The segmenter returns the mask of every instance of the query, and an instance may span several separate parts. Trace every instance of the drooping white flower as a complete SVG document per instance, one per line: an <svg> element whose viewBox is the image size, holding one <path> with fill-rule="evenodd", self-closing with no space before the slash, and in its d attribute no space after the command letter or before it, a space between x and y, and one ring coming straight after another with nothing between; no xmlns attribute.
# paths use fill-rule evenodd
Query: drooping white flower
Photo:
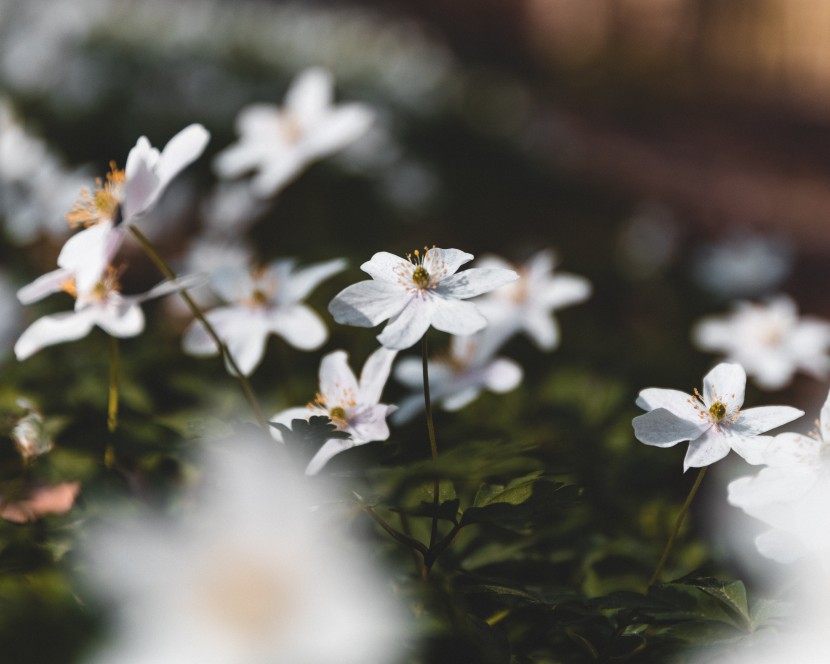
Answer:
<svg viewBox="0 0 830 664"><path fill-rule="evenodd" d="M221 152L214 161L214 170L221 178L235 178L249 171L257 171L251 182L254 194L263 197L272 196L296 176L311 162L329 155L343 148L361 136L371 124L374 114L366 105L355 103L332 105L333 82L331 73L317 66L301 72L289 87L283 108L267 104L254 104L242 110L236 120L236 127L240 137L238 141Z"/></svg>
<svg viewBox="0 0 830 664"><path fill-rule="evenodd" d="M543 250L530 257L523 265L515 267L497 256L486 256L477 263L480 268L515 269L519 276L518 280L494 291L475 302L488 321L481 344L494 351L516 333L525 332L541 350L551 351L559 344L559 329L553 315L557 309L587 300L591 293L591 283L583 277L566 273L554 273L554 253L548 250Z"/></svg>
<svg viewBox="0 0 830 664"><path fill-rule="evenodd" d="M815 318L799 317L795 302L786 295L779 295L762 304L755 304L745 301L737 302L729 315L706 317L693 328L693 340L703 350L723 353L728 360L740 363L760 387L772 390L779 389L789 384L795 371L802 371L820 378L825 378L830 370L830 323Z"/></svg>
<svg viewBox="0 0 830 664"><path fill-rule="evenodd" d="M756 546L763 555L781 562L791 562L805 555L813 554L824 560L830 552L830 515L827 510L830 500L830 394L821 411L817 432L810 435L783 433L775 437L766 451L763 461L768 465L755 476L739 478L728 485L728 501L773 528L756 537Z"/></svg>
<svg viewBox="0 0 830 664"><path fill-rule="evenodd" d="M249 375L261 361L268 336L275 333L300 350L313 350L320 347L328 338L328 330L318 314L302 302L316 286L329 277L345 269L346 261L342 259L331 260L297 269L295 259L282 259L273 262L264 268L252 271L238 268L228 268L217 271L212 277L211 284L222 299L231 304L210 310L206 316L244 375ZM194 321L184 334L183 345L185 352L200 356L215 355L219 349L200 322Z"/></svg>
<svg viewBox="0 0 830 664"><path fill-rule="evenodd" d="M518 275L514 271L501 268L473 268L457 273L459 266L473 259L472 255L456 249L441 249L433 247L421 253L417 250L405 260L387 252L378 252L360 267L373 278L352 285L340 292L329 304L329 311L338 323L370 328L389 318L389 322L377 339L386 347L399 350L410 347L420 339L432 324L436 329L456 335L470 335L485 327L488 322L474 303L463 301L492 290L517 279Z"/></svg>
<svg viewBox="0 0 830 664"><path fill-rule="evenodd" d="M74 310L44 316L32 323L21 335L13 348L18 360L24 360L46 346L79 339L87 335L96 325L112 336L122 338L136 336L144 330L145 320L139 304L146 300L159 297L198 285L204 278L195 275L161 283L145 293L137 295L121 295L117 271L110 267L107 274L86 294L79 293L75 288L73 279L69 277L63 282L62 289L76 297ZM34 291L38 286L55 293L52 282L40 284L41 278L21 291Z"/></svg>
<svg viewBox="0 0 830 664"><path fill-rule="evenodd" d="M514 389L520 384L523 376L522 368L515 361L505 358L493 358L480 343L486 330L475 335L451 337L448 357L429 359L429 383L431 400L447 411L458 411L474 401L484 389L497 393L505 393ZM399 410L393 416L394 422L404 422L424 408L422 359L403 358L395 367L395 378L414 391L401 401Z"/></svg>
<svg viewBox="0 0 830 664"><path fill-rule="evenodd" d="M386 419L397 407L380 403L381 394L389 375L396 352L380 347L365 362L359 381L348 365L346 351L334 351L323 358L319 371L319 391L315 399L304 408L290 408L272 416L271 421L289 426L293 419L308 419L316 414L328 417L339 431L350 433L350 439L330 439L322 446L306 467L306 474L316 474L333 456L352 447L370 442L387 440L390 434ZM274 437L281 440L280 432L275 428L271 430Z"/></svg>
<svg viewBox="0 0 830 664"><path fill-rule="evenodd" d="M301 474L293 473L274 448L260 442L236 439L212 448L202 471L202 487L176 515L117 513L99 528L88 533L84 548L88 586L113 605L117 619L109 642L92 662L136 664L303 664L336 662L340 664L391 664L399 660L402 613L376 566L368 562L372 555L346 536L341 522L325 506L337 501L318 481L312 488Z"/></svg>
<svg viewBox="0 0 830 664"><path fill-rule="evenodd" d="M634 435L643 443L659 447L669 447L683 441L689 441L689 447L684 460L684 469L707 466L725 457L731 448L751 464L764 463L764 454L772 438L758 435L794 420L804 414L801 410L785 406L771 406L742 409L745 393L746 373L739 364L720 363L704 377L702 394L696 390L691 395L671 389L649 388L641 391L636 403L648 412L633 419Z"/></svg>
<svg viewBox="0 0 830 664"><path fill-rule="evenodd" d="M85 228L67 240L58 257L58 267L69 271L74 278L79 293L86 293L98 283L124 239L127 227L152 207L175 176L202 154L210 135L201 125L191 124L171 138L162 151L152 147L147 138L142 136L130 151L124 171L117 169L113 161L105 182L99 179L95 191L82 190L81 197L67 216L70 226Z"/></svg>

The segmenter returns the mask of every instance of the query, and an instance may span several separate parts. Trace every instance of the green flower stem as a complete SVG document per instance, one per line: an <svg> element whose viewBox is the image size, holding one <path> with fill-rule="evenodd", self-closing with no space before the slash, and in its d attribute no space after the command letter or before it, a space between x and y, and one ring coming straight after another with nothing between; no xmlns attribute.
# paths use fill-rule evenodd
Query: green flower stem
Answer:
<svg viewBox="0 0 830 664"><path fill-rule="evenodd" d="M648 587L653 586L658 580L663 570L686 515L705 475L708 466L705 466L700 469L693 485L678 515L672 532L665 546L657 566L648 583Z"/></svg>
<svg viewBox="0 0 830 664"><path fill-rule="evenodd" d="M428 434L430 445L431 455L434 462L437 458L438 452L431 403L429 384L428 357L428 350L427 335L425 333L422 339L422 353L423 383L425 407ZM437 515L440 497L440 486L438 477L436 475L433 486L433 502L434 514L432 520L429 544L429 548L432 549L437 539L438 520ZM427 573L430 567L427 566Z"/></svg>
<svg viewBox="0 0 830 664"><path fill-rule="evenodd" d="M180 293L194 316L204 327L208 334L220 350L221 354L229 365L239 382L244 395L248 401L260 426L265 428L268 424L250 383L242 373L226 346L221 340L213 327L206 318L200 308L185 290L181 290ZM168 280L175 280L176 276L174 272L158 253L146 236L134 226L130 226L130 230L139 242L146 253Z"/></svg>
<svg viewBox="0 0 830 664"><path fill-rule="evenodd" d="M117 337L110 336L110 345L109 381L108 394L107 427L110 433L116 431L118 424L119 392L119 349ZM114 463L114 450L111 443L108 441L105 451L104 463L107 468L111 468Z"/></svg>
<svg viewBox="0 0 830 664"><path fill-rule="evenodd" d="M427 547L419 541L400 532L385 521L371 506L361 503L362 509L385 531L397 541L426 557L428 553Z"/></svg>

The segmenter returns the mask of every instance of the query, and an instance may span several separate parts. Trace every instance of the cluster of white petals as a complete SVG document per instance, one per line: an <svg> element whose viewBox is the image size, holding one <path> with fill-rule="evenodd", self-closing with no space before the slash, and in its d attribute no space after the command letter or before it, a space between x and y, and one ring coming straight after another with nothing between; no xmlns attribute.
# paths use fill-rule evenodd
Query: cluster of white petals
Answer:
<svg viewBox="0 0 830 664"><path fill-rule="evenodd" d="M759 435L789 422L803 415L803 411L787 406L771 406L742 409L745 394L746 374L740 364L720 363L704 376L702 394L695 390L693 395L671 389L649 388L641 391L636 404L648 412L633 419L634 432L638 440L646 444L659 447L669 447L683 441L690 441L684 461L684 469L707 466L723 458L732 450L752 464L763 463L771 437Z"/></svg>
<svg viewBox="0 0 830 664"><path fill-rule="evenodd" d="M327 354L322 360L319 371L319 391L316 398L304 408L290 408L274 415L270 421L290 426L293 419L307 419L315 415L328 417L338 430L350 434L348 439L337 438L326 441L306 467L306 474L317 474L334 455L353 447L370 442L387 440L390 434L386 419L397 407L380 403L381 394L387 381L396 352L382 347L368 357L358 380L348 365L347 352L340 350ZM283 440L279 430L273 427L272 434L277 440Z"/></svg>
<svg viewBox="0 0 830 664"><path fill-rule="evenodd" d="M258 664L289 663L391 664L399 659L402 612L385 583L367 561L369 555L348 538L322 506L334 499L318 482L313 493L303 475L292 473L275 450L260 440L233 439L210 448L199 491L177 515L122 513L91 532L84 546L89 586L116 608L115 633L93 661L132 664Z"/></svg>
<svg viewBox="0 0 830 664"><path fill-rule="evenodd" d="M272 196L293 179L311 162L339 151L364 134L372 122L374 114L367 106L357 103L333 105L333 76L323 68L314 67L301 72L289 87L283 108L268 104L254 104L242 110L236 119L236 129L240 136L238 142L228 147L217 156L214 162L214 170L221 178L234 178L256 170L251 182L252 192L261 197Z"/></svg>
<svg viewBox="0 0 830 664"><path fill-rule="evenodd" d="M830 369L830 323L815 318L799 317L795 302L787 296L779 295L762 304L741 301L735 304L730 314L708 317L699 322L693 330L693 339L700 349L724 354L728 360L739 363L761 388L773 390L785 387L798 370L825 379Z"/></svg>

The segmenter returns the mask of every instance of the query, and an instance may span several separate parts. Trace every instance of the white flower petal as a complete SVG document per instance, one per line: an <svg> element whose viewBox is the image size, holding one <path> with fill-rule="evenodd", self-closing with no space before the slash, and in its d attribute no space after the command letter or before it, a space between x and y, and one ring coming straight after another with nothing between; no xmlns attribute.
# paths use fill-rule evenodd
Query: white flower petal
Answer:
<svg viewBox="0 0 830 664"><path fill-rule="evenodd" d="M289 302L298 302L304 299L321 283L333 275L343 271L347 265L347 261L343 259L335 259L313 264L298 270L290 276L286 283L282 285L284 290L285 300Z"/></svg>
<svg viewBox="0 0 830 664"><path fill-rule="evenodd" d="M701 430L707 427L709 423L700 420L698 411L694 406L695 399L688 394L677 390L660 388L646 388L640 392L635 404L645 410L653 410L657 408L663 408L688 421L699 421Z"/></svg>
<svg viewBox="0 0 830 664"><path fill-rule="evenodd" d="M797 537L783 531L773 529L760 534L755 539L755 544L760 554L779 563L788 564L794 562L806 554L806 550Z"/></svg>
<svg viewBox="0 0 830 664"><path fill-rule="evenodd" d="M211 287L218 296L226 302L231 303L241 302L250 297L256 288L254 281L248 268L242 267L229 266L216 269L211 277Z"/></svg>
<svg viewBox="0 0 830 664"><path fill-rule="evenodd" d="M592 292L592 285L585 277L563 273L559 273L554 276L545 288L540 288L537 296L539 301L550 307L559 308L584 301L589 298Z"/></svg>
<svg viewBox="0 0 830 664"><path fill-rule="evenodd" d="M95 305L90 308L96 311L94 322L111 336L122 338L136 336L143 331L145 324L144 314L137 304L127 303L121 306L111 306L104 309Z"/></svg>
<svg viewBox="0 0 830 664"><path fill-rule="evenodd" d="M374 120L374 114L369 107L361 104L354 103L342 105L335 109L311 131L305 136L304 146L310 158L317 158L327 156L344 148L366 133Z"/></svg>
<svg viewBox="0 0 830 664"><path fill-rule="evenodd" d="M465 299L483 294L508 283L515 281L520 277L514 270L508 270L480 268L470 268L462 272L453 274L442 279L437 289L438 293L454 298Z"/></svg>
<svg viewBox="0 0 830 664"><path fill-rule="evenodd" d="M703 435L698 424L679 417L665 408L657 408L637 417L633 418L632 423L636 438L643 443L659 447L670 447L682 441L695 439Z"/></svg>
<svg viewBox="0 0 830 664"><path fill-rule="evenodd" d="M796 419L804 415L804 411L786 406L766 406L742 410L732 428L737 433L741 435L755 435L766 432Z"/></svg>
<svg viewBox="0 0 830 664"><path fill-rule="evenodd" d="M754 465L763 464L767 463L769 453L769 449L773 441L773 437L769 436L761 436L753 435L748 437L737 435L729 435L727 431L727 440L733 450L747 462Z"/></svg>
<svg viewBox="0 0 830 664"><path fill-rule="evenodd" d="M445 397L441 401L442 407L446 410L452 412L456 412L462 409L477 399L481 392L481 388L476 386L471 386L459 390Z"/></svg>
<svg viewBox="0 0 830 664"><path fill-rule="evenodd" d="M262 161L262 155L256 151L250 149L248 145L240 142L231 145L216 155L212 163L214 173L219 177L225 179L235 178L257 167Z"/></svg>
<svg viewBox="0 0 830 664"><path fill-rule="evenodd" d="M423 300L414 297L403 309L403 310L391 319L382 332L377 338L379 342L388 348L402 350L411 346L421 339L429 327L432 310L431 298ZM373 283L385 283L383 282L369 282Z"/></svg>
<svg viewBox="0 0 830 664"><path fill-rule="evenodd" d="M39 277L29 284L19 289L16 294L19 301L25 305L35 302L53 293L61 291L63 286L71 279L73 273L69 269L60 268L43 275Z"/></svg>
<svg viewBox="0 0 830 664"><path fill-rule="evenodd" d="M549 315L537 310L533 310L525 313L521 320L524 329L540 349L545 350L552 350L558 345L559 339L559 329L555 320Z"/></svg>
<svg viewBox="0 0 830 664"><path fill-rule="evenodd" d="M285 96L285 108L300 121L304 120L314 122L318 120L323 112L331 106L333 94L333 79L330 72L320 67L312 67L303 71L293 80Z"/></svg>
<svg viewBox="0 0 830 664"><path fill-rule="evenodd" d="M494 361L487 367L484 382L488 389L497 393L505 393L514 389L520 384L523 377L523 370L519 364L511 360L503 358L499 358Z"/></svg>
<svg viewBox="0 0 830 664"><path fill-rule="evenodd" d="M134 151L138 149L138 143L128 158L128 167L132 166L131 171L127 173L124 196L122 203L122 215L124 223L131 223L134 218L147 210L156 200L160 191L160 181L154 170L155 165L154 160L146 158L151 155L157 157L157 152L141 152L133 159Z"/></svg>
<svg viewBox="0 0 830 664"><path fill-rule="evenodd" d="M418 388L422 386L423 382L423 373L422 360L414 357L403 357L395 366L394 375L397 381L410 388ZM434 362L430 361L429 364L430 373L432 373Z"/></svg>
<svg viewBox="0 0 830 664"><path fill-rule="evenodd" d="M822 440L826 442L830 442L830 392L829 392L820 412L820 435Z"/></svg>
<svg viewBox="0 0 830 664"><path fill-rule="evenodd" d="M391 415L391 419L395 424L402 425L409 421L419 412L425 408L423 395L419 395L413 394L402 399L398 405L398 409Z"/></svg>
<svg viewBox="0 0 830 664"><path fill-rule="evenodd" d="M240 321L233 327L224 329L225 333L231 332L228 337L222 337L222 341L226 346L229 353L243 375L249 376L261 361L264 354L269 330L264 321L259 317L251 317L245 325L245 321ZM228 372L233 374L233 369L228 362Z"/></svg>
<svg viewBox="0 0 830 664"><path fill-rule="evenodd" d="M396 316L407 304L410 297L402 287L396 284L380 281L366 280L349 286L332 299L327 308L337 323L352 325L360 327L373 327L384 320Z"/></svg>
<svg viewBox="0 0 830 664"><path fill-rule="evenodd" d="M466 252L452 248L445 249L439 248L428 249L424 257L423 266L431 275L444 271L445 278L455 274L460 266L472 260L474 256Z"/></svg>
<svg viewBox="0 0 830 664"><path fill-rule="evenodd" d="M39 350L46 346L79 339L85 336L90 332L94 325L93 315L91 311L87 310L82 312L64 312L42 317L30 325L21 335L14 347L14 351L18 360L24 360Z"/></svg>
<svg viewBox="0 0 830 664"><path fill-rule="evenodd" d="M365 262L360 266L362 270L374 278L373 279L395 283L400 279L399 272L403 270L410 271L414 268L409 261L388 252L376 252L369 261Z"/></svg>
<svg viewBox="0 0 830 664"><path fill-rule="evenodd" d="M746 374L742 366L734 363L720 363L709 372L703 379L703 396L706 404L710 405L717 400L727 401L731 405L738 408L743 404L745 392Z"/></svg>
<svg viewBox="0 0 830 664"><path fill-rule="evenodd" d="M388 440L390 433L386 419L389 414L394 411L396 407L383 404L361 406L350 418L348 429L354 444L361 444L369 442Z"/></svg>
<svg viewBox="0 0 830 664"><path fill-rule="evenodd" d="M124 299L128 301L144 301L161 297L182 291L197 288L207 283L208 279L207 275L201 274L192 274L177 277L174 281L167 280L161 282L145 293L137 296L125 296Z"/></svg>
<svg viewBox="0 0 830 664"><path fill-rule="evenodd" d="M268 198L275 195L281 189L298 175L306 165L307 160L303 158L301 154L294 149L280 154L269 156L267 161L259 163L260 171L251 179L251 192L261 198Z"/></svg>
<svg viewBox="0 0 830 664"><path fill-rule="evenodd" d="M205 149L210 137L209 133L201 124L191 124L183 129L170 139L161 152L155 170L159 180L159 188L164 189L175 176L199 157Z"/></svg>
<svg viewBox="0 0 830 664"><path fill-rule="evenodd" d="M111 222L103 222L83 230L69 238L62 248L57 260L58 267L71 271L75 278L75 285L79 294L86 294L98 283L117 251L124 237L123 227L114 228Z"/></svg>
<svg viewBox="0 0 830 664"><path fill-rule="evenodd" d="M319 380L320 392L323 396L329 409L339 406L344 408L348 406L348 401L356 399L358 392L358 382L348 363L348 357L345 351L339 350L328 354L321 361L319 372Z"/></svg>
<svg viewBox="0 0 830 664"><path fill-rule="evenodd" d="M290 344L296 348L303 350L315 350L324 344L328 337L328 331L320 316L307 306L302 304L281 307L273 311L268 318L268 328L274 333L282 337Z"/></svg>
<svg viewBox="0 0 830 664"><path fill-rule="evenodd" d="M474 303L437 296L433 296L428 299L430 306L429 321L437 329L451 334L465 336L474 334L486 326L487 322Z"/></svg>
<svg viewBox="0 0 830 664"><path fill-rule="evenodd" d="M391 350L381 346L368 357L361 372L359 383L360 402L366 404L376 404L380 402L381 395L389 376L394 359L397 355L397 351Z"/></svg>
<svg viewBox="0 0 830 664"><path fill-rule="evenodd" d="M817 467L820 461L823 443L815 438L795 433L783 433L774 437L767 450L766 457L762 462L770 466L791 466L808 468Z"/></svg>
<svg viewBox="0 0 830 664"><path fill-rule="evenodd" d="M707 466L727 456L731 448L725 437L713 427L704 432L700 437L690 441L688 450L684 460L684 472L691 467L700 467Z"/></svg>
<svg viewBox="0 0 830 664"><path fill-rule="evenodd" d="M348 439L328 439L317 452L308 464L305 470L305 475L316 475L325 465L333 457L342 452L355 446L355 441Z"/></svg>

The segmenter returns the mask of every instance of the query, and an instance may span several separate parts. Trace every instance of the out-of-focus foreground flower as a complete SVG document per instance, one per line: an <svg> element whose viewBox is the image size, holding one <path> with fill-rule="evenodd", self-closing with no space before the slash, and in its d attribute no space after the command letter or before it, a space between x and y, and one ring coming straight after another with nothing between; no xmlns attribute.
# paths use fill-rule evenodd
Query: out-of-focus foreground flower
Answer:
<svg viewBox="0 0 830 664"><path fill-rule="evenodd" d="M387 416L395 410L396 406L380 403L381 393L387 381L396 352L381 347L368 357L358 380L348 365L346 351L335 351L325 356L320 364L319 377L320 390L315 400L303 408L290 408L275 415L270 420L288 426L293 419L308 419L315 414L329 417L338 430L350 433L350 439L330 439L319 449L306 468L306 474L316 474L333 456L354 446L370 442L386 440L390 433L386 420ZM274 428L272 432L275 438L282 438Z"/></svg>
<svg viewBox="0 0 830 664"><path fill-rule="evenodd" d="M473 259L472 255L456 249L432 248L421 252L417 250L405 260L387 252L378 252L360 267L373 278L352 285L340 292L329 304L329 311L338 323L370 328L389 318L389 322L377 339L386 347L399 350L410 347L420 339L431 325L437 329L455 335L470 335L485 327L488 321L479 311L475 304L464 300L483 294L517 279L518 275L514 271L501 268L472 268L459 273L459 267Z"/></svg>
<svg viewBox="0 0 830 664"><path fill-rule="evenodd" d="M641 391L636 403L648 412L633 419L634 434L643 443L659 447L670 447L682 441L689 441L689 447L684 460L684 469L707 466L725 457L731 448L751 464L763 463L763 454L771 438L758 435L792 421L804 414L801 410L786 406L772 406L742 409L745 393L746 373L739 364L721 363L712 369L703 379L703 394L696 390L693 395L670 389L650 388Z"/></svg>
<svg viewBox="0 0 830 664"><path fill-rule="evenodd" d="M761 388L773 390L785 387L797 370L823 379L830 370L830 323L809 317L799 318L795 302L787 296L780 295L761 305L743 301L736 303L731 314L704 318L693 329L693 340L703 350L723 353L729 360L739 363Z"/></svg>
<svg viewBox="0 0 830 664"><path fill-rule="evenodd" d="M310 509L332 500L316 481L313 494L304 476L291 473L284 461L267 443L236 439L211 448L197 500L187 502L177 517L124 515L90 533L85 549L88 584L117 606L116 638L93 660L100 663L149 664L330 664L391 664L398 660L401 610L391 598L390 589L370 568L370 554L345 537L324 508Z"/></svg>

